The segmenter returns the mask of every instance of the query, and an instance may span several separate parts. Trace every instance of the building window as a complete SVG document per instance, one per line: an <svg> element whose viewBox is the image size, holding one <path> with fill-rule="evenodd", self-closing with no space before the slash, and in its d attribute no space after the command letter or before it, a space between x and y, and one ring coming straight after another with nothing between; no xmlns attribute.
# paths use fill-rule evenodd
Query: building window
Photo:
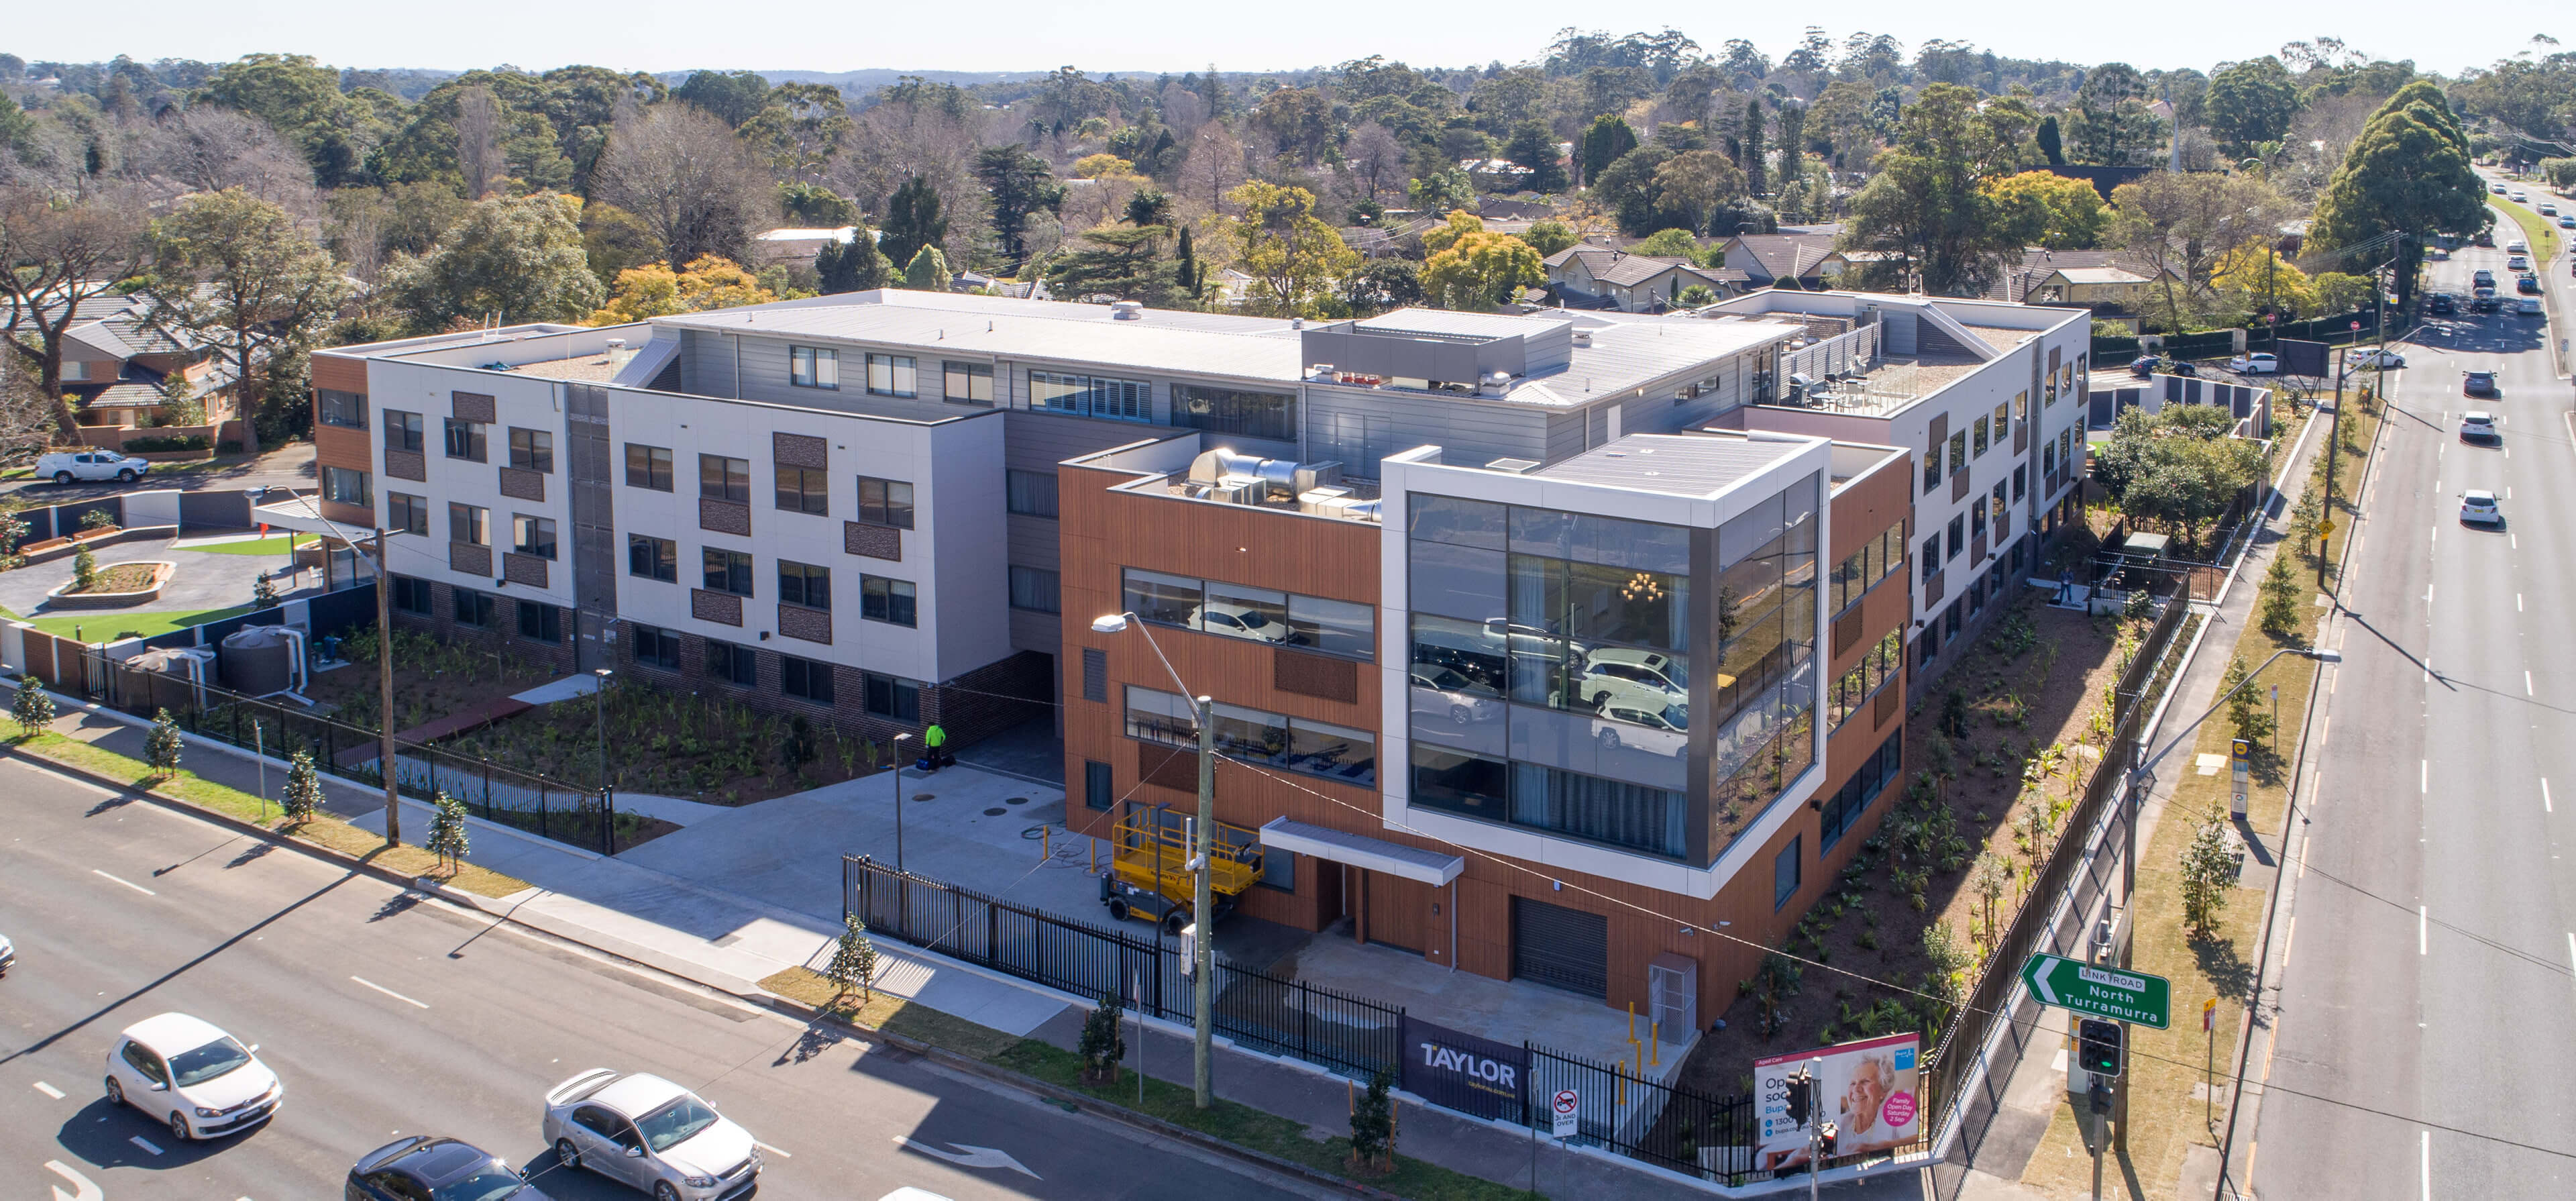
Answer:
<svg viewBox="0 0 2576 1201"><path fill-rule="evenodd" d="M1131 569L1123 572L1123 608L1150 622L1366 660L1374 656L1374 606Z"/></svg>
<svg viewBox="0 0 2576 1201"><path fill-rule="evenodd" d="M483 462L487 459L487 436L484 424L450 417L444 419L445 454L447 458Z"/></svg>
<svg viewBox="0 0 2576 1201"><path fill-rule="evenodd" d="M775 467L775 505L777 509L819 515L828 514L828 475L823 469L793 467L781 465Z"/></svg>
<svg viewBox="0 0 2576 1201"><path fill-rule="evenodd" d="M1792 837L1787 846L1775 857L1774 874L1775 911L1784 906L1794 897L1799 886L1802 868L1803 835Z"/></svg>
<svg viewBox="0 0 2576 1201"><path fill-rule="evenodd" d="M427 617L433 613L432 589L430 581L396 574L392 576L391 608L397 611Z"/></svg>
<svg viewBox="0 0 2576 1201"><path fill-rule="evenodd" d="M1687 803L1682 793L1528 763L1512 763L1416 741L1412 749L1412 797L1415 803L1493 822L1541 830L1668 857L1685 856Z"/></svg>
<svg viewBox="0 0 2576 1201"><path fill-rule="evenodd" d="M1055 473L1011 470L1006 475L1006 510L1012 514L1054 519L1058 517L1058 481Z"/></svg>
<svg viewBox="0 0 2576 1201"><path fill-rule="evenodd" d="M522 514L513 514L514 550L518 553L552 560L557 557L556 521L551 519Z"/></svg>
<svg viewBox="0 0 2576 1201"><path fill-rule="evenodd" d="M1969 436L1966 430L1951 434L1948 451L1948 470L1950 475L1954 476L1967 469L1969 460L1968 445Z"/></svg>
<svg viewBox="0 0 2576 1201"><path fill-rule="evenodd" d="M994 401L993 385L994 371L990 364L947 361L943 363L943 399L950 403L989 405Z"/></svg>
<svg viewBox="0 0 2576 1201"><path fill-rule="evenodd" d="M426 498L400 493L388 493L387 528L395 532L426 536L428 532L430 506Z"/></svg>
<svg viewBox="0 0 2576 1201"><path fill-rule="evenodd" d="M1109 810L1115 803L1114 775L1110 764L1098 761L1086 760L1084 765L1085 803L1088 808L1101 811Z"/></svg>
<svg viewBox="0 0 2576 1201"><path fill-rule="evenodd" d="M517 427L511 427L508 432L510 464L513 468L549 474L554 471L554 440L551 432Z"/></svg>
<svg viewBox="0 0 2576 1201"><path fill-rule="evenodd" d="M817 609L828 609L830 605L830 571L828 567L798 563L781 559L777 564L781 603L797 605Z"/></svg>
<svg viewBox="0 0 2576 1201"><path fill-rule="evenodd" d="M910 582L862 574L862 618L910 627L917 626L917 603L916 586Z"/></svg>
<svg viewBox="0 0 2576 1201"><path fill-rule="evenodd" d="M323 496L325 500L372 508L369 473L348 468L326 467L322 470Z"/></svg>
<svg viewBox="0 0 2576 1201"><path fill-rule="evenodd" d="M626 465L626 485L668 492L673 491L673 452L666 448L629 443L625 445Z"/></svg>
<svg viewBox="0 0 2576 1201"><path fill-rule="evenodd" d="M494 622L494 598L489 594L468 588L451 588L454 621L459 625L475 628L489 628Z"/></svg>
<svg viewBox="0 0 2576 1201"><path fill-rule="evenodd" d="M704 547L702 551L704 590L748 597L754 596L752 579L753 559L749 552Z"/></svg>
<svg viewBox="0 0 2576 1201"><path fill-rule="evenodd" d="M832 664L783 655L780 659L781 690L783 694L829 706L835 702Z"/></svg>
<svg viewBox="0 0 2576 1201"><path fill-rule="evenodd" d="M701 454L699 458L702 497L706 498L747 503L749 494L749 464L747 459Z"/></svg>
<svg viewBox="0 0 2576 1201"><path fill-rule="evenodd" d="M2011 479L2011 498L2015 503L2025 498L2026 484L2027 464L2016 463ZM2047 449L2046 443L2043 449Z"/></svg>
<svg viewBox="0 0 2576 1201"><path fill-rule="evenodd" d="M562 610L554 605L520 600L516 605L519 635L524 638L551 644L559 644L562 640L561 617Z"/></svg>
<svg viewBox="0 0 2576 1201"><path fill-rule="evenodd" d="M1918 667L1929 668L1936 660L1940 643L1938 624L1939 619L1935 618L1933 622L1926 627L1924 633L1918 637L1916 644L1919 651Z"/></svg>
<svg viewBox="0 0 2576 1201"><path fill-rule="evenodd" d="M837 389L837 352L831 349L791 346L789 380L793 387Z"/></svg>
<svg viewBox="0 0 2576 1201"><path fill-rule="evenodd" d="M1376 784L1376 738L1373 733L1219 703L1213 707L1217 752L1226 757L1366 787ZM1197 737L1193 701L1176 694L1131 686L1126 689L1126 732L1129 737L1176 746L1196 747Z"/></svg>
<svg viewBox="0 0 2576 1201"><path fill-rule="evenodd" d="M1085 701L1106 702L1107 681L1106 655L1104 650L1097 648L1084 648L1082 652L1082 696Z"/></svg>
<svg viewBox="0 0 2576 1201"><path fill-rule="evenodd" d="M629 575L665 582L676 582L676 541L635 534L629 534Z"/></svg>
<svg viewBox="0 0 2576 1201"><path fill-rule="evenodd" d="M450 541L480 546L489 545L488 510L482 507L450 502L448 508L450 523Z"/></svg>
<svg viewBox="0 0 2576 1201"><path fill-rule="evenodd" d="M1972 422L1972 456L1981 457L1989 448L1989 419L1981 415Z"/></svg>
<svg viewBox="0 0 2576 1201"><path fill-rule="evenodd" d="M1967 590L1967 600L1968 616L1973 617L1981 613L1984 606L1985 593L1988 577L1981 576L1971 582Z"/></svg>
<svg viewBox="0 0 2576 1201"><path fill-rule="evenodd" d="M1297 404L1295 395L1246 391L1176 384L1172 391L1172 424L1222 434L1279 441L1294 441L1297 437Z"/></svg>
<svg viewBox="0 0 2576 1201"><path fill-rule="evenodd" d="M705 644L704 673L709 677L742 687L756 687L758 682L757 655L751 647L709 639Z"/></svg>
<svg viewBox="0 0 2576 1201"><path fill-rule="evenodd" d="M681 670L681 636L674 630L630 622L629 627L633 641L634 658L638 664L675 672Z"/></svg>
<svg viewBox="0 0 2576 1201"><path fill-rule="evenodd" d="M385 445L388 450L417 453L424 449L424 421L420 413L386 410L384 435Z"/></svg>
<svg viewBox="0 0 2576 1201"><path fill-rule="evenodd" d="M862 522L911 529L915 526L913 484L861 476L857 480L859 513L857 518Z"/></svg>
<svg viewBox="0 0 2576 1201"><path fill-rule="evenodd" d="M1927 496L1939 485L1943 477L1943 448L1941 443L1936 441L1932 443L1923 457L1923 491Z"/></svg>
<svg viewBox="0 0 2576 1201"><path fill-rule="evenodd" d="M876 354L866 355L867 388L868 394L908 398L917 397L917 377L914 357Z"/></svg>
<svg viewBox="0 0 2576 1201"><path fill-rule="evenodd" d="M1958 637L1961 631L1962 621L1962 605L1954 603L1948 607L1944 621L1944 639L1945 643Z"/></svg>
<svg viewBox="0 0 2576 1201"><path fill-rule="evenodd" d="M1965 519L1964 515L1952 517L1947 528L1948 540L1946 558L1955 558L1964 551L1966 544Z"/></svg>
<svg viewBox="0 0 2576 1201"><path fill-rule="evenodd" d="M1970 520L1970 533L1972 538L1983 539L1987 530L1987 509L1981 498L1971 504L1968 513Z"/></svg>
<svg viewBox="0 0 2576 1201"><path fill-rule="evenodd" d="M1138 422L1152 421L1151 390L1149 382L1034 371L1029 373L1031 409Z"/></svg>
<svg viewBox="0 0 2576 1201"><path fill-rule="evenodd" d="M1881 580L1901 569L1905 555L1904 522L1900 520L1850 554L1835 567L1832 578L1829 611L1839 613L1857 601Z"/></svg>
<svg viewBox="0 0 2576 1201"><path fill-rule="evenodd" d="M318 408L317 420L326 425L364 430L367 426L367 410L365 394L317 388ZM405 447L394 446L394 449L418 449L417 446Z"/></svg>
<svg viewBox="0 0 2576 1201"><path fill-rule="evenodd" d="M865 676L865 691L864 708L867 713L904 723L917 723L920 719L919 702L922 685L912 680L867 672Z"/></svg>
<svg viewBox="0 0 2576 1201"><path fill-rule="evenodd" d="M1826 699L1827 727L1829 731L1839 727L1846 719L1862 711L1880 688L1901 678L1903 651L1900 633L1891 630L1876 646L1864 651L1858 663L1831 685Z"/></svg>
<svg viewBox="0 0 2576 1201"><path fill-rule="evenodd" d="M1009 568L1010 606L1017 609L1053 614L1061 612L1059 572L1014 565Z"/></svg>
<svg viewBox="0 0 2576 1201"><path fill-rule="evenodd" d="M1937 533L1925 541L1920 557L1922 568L1922 580L1927 583L1941 572L1945 560L1942 551L1942 536Z"/></svg>

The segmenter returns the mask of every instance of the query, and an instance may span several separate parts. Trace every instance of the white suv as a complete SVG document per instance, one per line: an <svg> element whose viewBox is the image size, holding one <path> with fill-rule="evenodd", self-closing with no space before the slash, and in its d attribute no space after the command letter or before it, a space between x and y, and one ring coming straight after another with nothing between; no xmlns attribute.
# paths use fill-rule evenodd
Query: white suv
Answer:
<svg viewBox="0 0 2576 1201"><path fill-rule="evenodd" d="M131 483L147 472L151 465L149 461L125 455L121 451L99 450L75 452L57 452L39 456L33 475L52 479L58 484L69 484L77 480L84 481L116 480Z"/></svg>

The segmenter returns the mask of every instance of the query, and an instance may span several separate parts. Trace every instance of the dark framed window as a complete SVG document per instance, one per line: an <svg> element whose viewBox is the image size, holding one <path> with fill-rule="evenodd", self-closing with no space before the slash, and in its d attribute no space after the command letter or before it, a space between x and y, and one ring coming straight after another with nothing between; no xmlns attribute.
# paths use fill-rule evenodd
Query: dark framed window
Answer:
<svg viewBox="0 0 2576 1201"><path fill-rule="evenodd" d="M1145 381L1033 371L1029 373L1030 409L1139 422L1152 421L1151 385Z"/></svg>
<svg viewBox="0 0 2576 1201"><path fill-rule="evenodd" d="M793 562L781 559L778 563L779 600L784 603L819 609L830 609L830 571L828 567Z"/></svg>
<svg viewBox="0 0 2576 1201"><path fill-rule="evenodd" d="M1833 848L1888 784L1901 778L1902 735L1900 731L1891 735L1861 766L1823 807L1820 823L1820 854Z"/></svg>
<svg viewBox="0 0 2576 1201"><path fill-rule="evenodd" d="M530 555L551 560L557 557L557 537L556 522L552 519L522 514L513 514L514 550L518 553Z"/></svg>
<svg viewBox="0 0 2576 1201"><path fill-rule="evenodd" d="M451 588L452 606L455 622L460 625L476 628L489 628L494 622L494 599L490 594L468 588Z"/></svg>
<svg viewBox="0 0 2576 1201"><path fill-rule="evenodd" d="M914 491L912 483L861 476L857 478L859 517L860 522L887 525L907 529L915 528Z"/></svg>
<svg viewBox="0 0 2576 1201"><path fill-rule="evenodd" d="M781 693L824 705L835 703L833 669L829 663L782 655L780 659Z"/></svg>
<svg viewBox="0 0 2576 1201"><path fill-rule="evenodd" d="M628 443L625 447L626 465L626 485L668 492L673 491L673 453L667 448Z"/></svg>
<svg viewBox="0 0 2576 1201"><path fill-rule="evenodd" d="M387 529L395 532L426 536L428 532L430 505L426 498L407 494L388 492Z"/></svg>
<svg viewBox="0 0 2576 1201"><path fill-rule="evenodd" d="M750 647L709 639L705 644L704 674L712 678L743 687L756 687L758 682L758 666L756 652Z"/></svg>
<svg viewBox="0 0 2576 1201"><path fill-rule="evenodd" d="M516 605L519 636L527 639L553 644L562 642L562 610L559 606L520 600Z"/></svg>
<svg viewBox="0 0 2576 1201"><path fill-rule="evenodd" d="M1009 567L1009 603L1012 608L1051 614L1061 612L1059 572L1016 565Z"/></svg>
<svg viewBox="0 0 2576 1201"><path fill-rule="evenodd" d="M745 597L753 596L753 556L747 552L707 547L702 549L703 586L708 591L728 593Z"/></svg>
<svg viewBox="0 0 2576 1201"><path fill-rule="evenodd" d="M448 508L451 542L489 546L488 509L449 501Z"/></svg>
<svg viewBox="0 0 2576 1201"><path fill-rule="evenodd" d="M828 513L828 476L824 470L777 465L775 469L775 507L782 510L821 515Z"/></svg>
<svg viewBox="0 0 2576 1201"><path fill-rule="evenodd" d="M508 431L510 467L550 474L554 471L554 437L549 431L512 427Z"/></svg>
<svg viewBox="0 0 2576 1201"><path fill-rule="evenodd" d="M1922 579L1927 582L1941 573L1945 560L1942 554L1942 537L1937 533L1925 541L1920 558L1922 569Z"/></svg>
<svg viewBox="0 0 2576 1201"><path fill-rule="evenodd" d="M634 657L638 664L673 671L681 671L681 637L676 631L660 627L630 623Z"/></svg>
<svg viewBox="0 0 2576 1201"><path fill-rule="evenodd" d="M917 591L914 583L882 577L862 575L862 618L910 627L917 626Z"/></svg>
<svg viewBox="0 0 2576 1201"><path fill-rule="evenodd" d="M385 415L384 441L387 449L417 453L424 449L424 420L420 413L386 410Z"/></svg>
<svg viewBox="0 0 2576 1201"><path fill-rule="evenodd" d="M1090 809L1104 811L1112 808L1115 802L1114 779L1112 766L1105 762L1086 760L1084 767L1085 790L1084 795L1085 804Z"/></svg>
<svg viewBox="0 0 2576 1201"><path fill-rule="evenodd" d="M1795 896L1801 881L1803 834L1792 838L1787 846L1775 857L1774 874L1775 911L1784 906Z"/></svg>
<svg viewBox="0 0 2576 1201"><path fill-rule="evenodd" d="M316 388L317 402L317 420L322 424L345 428L367 429L366 394Z"/></svg>
<svg viewBox="0 0 2576 1201"><path fill-rule="evenodd" d="M991 405L994 399L992 364L946 361L943 365L943 399L949 403Z"/></svg>
<svg viewBox="0 0 2576 1201"><path fill-rule="evenodd" d="M629 575L665 582L676 582L677 545L675 541L643 535L629 534Z"/></svg>
<svg viewBox="0 0 2576 1201"><path fill-rule="evenodd" d="M394 610L421 616L430 616L433 612L433 593L431 583L426 580L397 574L392 576L392 590L389 604Z"/></svg>
<svg viewBox="0 0 2576 1201"><path fill-rule="evenodd" d="M795 387L837 389L837 351L830 349L799 346L790 346L789 382Z"/></svg>
<svg viewBox="0 0 2576 1201"><path fill-rule="evenodd" d="M870 714L905 723L914 723L920 720L919 698L922 685L916 681L868 672L864 677L865 683L864 709Z"/></svg>
<svg viewBox="0 0 2576 1201"><path fill-rule="evenodd" d="M1966 549L1965 515L1952 517L1947 528L1948 540L1946 558L1955 558Z"/></svg>
<svg viewBox="0 0 2576 1201"><path fill-rule="evenodd" d="M487 435L485 424L451 417L444 419L444 441L446 458L483 462L487 460Z"/></svg>
<svg viewBox="0 0 2576 1201"><path fill-rule="evenodd" d="M1279 441L1294 441L1297 437L1297 401L1294 395L1176 384L1172 391L1172 424L1217 433Z"/></svg>
<svg viewBox="0 0 2576 1201"><path fill-rule="evenodd" d="M868 394L910 398L917 396L917 381L916 362L913 357L877 354L866 355L867 388Z"/></svg>
<svg viewBox="0 0 2576 1201"><path fill-rule="evenodd" d="M748 503L749 493L749 464L747 459L699 454L701 495L706 498Z"/></svg>
<svg viewBox="0 0 2576 1201"><path fill-rule="evenodd" d="M1017 470L1008 470L1006 476L1006 505L1008 513L1053 519L1058 518L1058 481L1055 473Z"/></svg>
<svg viewBox="0 0 2576 1201"><path fill-rule="evenodd" d="M372 507L370 477L367 472L337 467L326 467L322 469L323 499L360 506Z"/></svg>

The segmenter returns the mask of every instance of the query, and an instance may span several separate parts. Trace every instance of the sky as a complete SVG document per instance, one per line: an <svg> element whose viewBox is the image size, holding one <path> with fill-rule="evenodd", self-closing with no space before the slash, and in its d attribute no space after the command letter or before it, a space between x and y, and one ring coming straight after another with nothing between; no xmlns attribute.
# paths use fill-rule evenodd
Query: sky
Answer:
<svg viewBox="0 0 2576 1201"><path fill-rule="evenodd" d="M111 21L83 5L29 1L0 28L0 49L31 61L103 61L118 55L226 60L259 50L308 54L337 67L462 69L510 64L537 71L576 62L661 72L697 68L838 71L874 68L1039 72L1069 63L1095 73L1189 71L1213 63L1226 72L1317 67L1373 53L1419 65L1459 66L1535 60L1567 19L1568 5L1522 0L1402 6L1322 0L1296 7L1254 4L1111 6L1032 0L845 6L765 0L632 0L597 6L522 0L450 0L432 5L336 0L250 0L214 7L197 0L121 0ZM2208 71L2215 63L2270 53L2286 42L2331 34L2376 57L2413 58L2420 69L2450 74L2525 51L2537 32L2576 42L2576 11L2559 5L2474 9L2457 19L2431 18L2421 0L2350 0L2334 5L2248 5L2239 0L2169 0L2147 5L1926 4L1921 0L1843 0L1806 9L1711 11L1640 5L1583 11L1614 35L1672 24L1709 49L1745 37L1776 60L1816 21L1836 40L1856 30L1894 35L1911 49L1932 38L1969 42L2007 56Z"/></svg>

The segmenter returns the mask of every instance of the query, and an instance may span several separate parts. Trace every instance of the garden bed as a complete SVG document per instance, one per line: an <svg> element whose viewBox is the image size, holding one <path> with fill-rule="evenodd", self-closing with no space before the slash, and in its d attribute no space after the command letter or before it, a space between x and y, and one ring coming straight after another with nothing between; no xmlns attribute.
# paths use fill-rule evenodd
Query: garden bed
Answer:
<svg viewBox="0 0 2576 1201"><path fill-rule="evenodd" d="M119 563L99 567L87 587L82 587L76 579L48 592L47 609L106 609L131 607L155 601L175 571L175 563L155 561Z"/></svg>

